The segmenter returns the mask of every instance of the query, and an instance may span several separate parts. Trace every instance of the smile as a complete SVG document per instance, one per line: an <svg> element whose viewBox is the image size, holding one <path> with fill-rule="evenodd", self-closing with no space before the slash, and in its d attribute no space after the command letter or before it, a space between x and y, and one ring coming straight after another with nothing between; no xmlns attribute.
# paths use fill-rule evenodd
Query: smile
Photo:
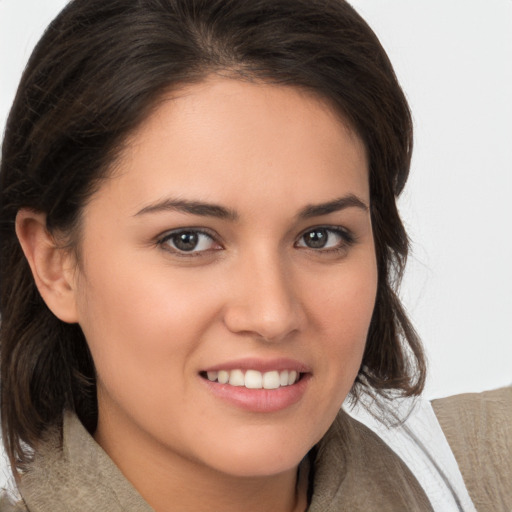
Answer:
<svg viewBox="0 0 512 512"><path fill-rule="evenodd" d="M251 369L244 371L240 369L228 370L210 371L206 372L206 376L209 381L237 387L244 387L248 389L262 389L271 390L295 384L300 378L301 374L294 370L288 370L260 372L260 371Z"/></svg>

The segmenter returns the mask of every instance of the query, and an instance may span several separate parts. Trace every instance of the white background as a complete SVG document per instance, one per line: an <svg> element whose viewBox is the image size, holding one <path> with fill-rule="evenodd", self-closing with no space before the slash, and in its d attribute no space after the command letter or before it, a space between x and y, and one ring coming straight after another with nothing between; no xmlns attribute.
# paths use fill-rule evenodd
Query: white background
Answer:
<svg viewBox="0 0 512 512"><path fill-rule="evenodd" d="M430 364L426 397L437 397L465 391L478 391L512 383L512 20L512 0L352 0L353 4L374 29L388 52L411 104L416 128L415 152L409 185L399 205L413 243L413 252L402 291L405 304L425 344ZM47 24L65 4L65 0L0 0L0 124L2 128L22 70L31 50Z"/></svg>

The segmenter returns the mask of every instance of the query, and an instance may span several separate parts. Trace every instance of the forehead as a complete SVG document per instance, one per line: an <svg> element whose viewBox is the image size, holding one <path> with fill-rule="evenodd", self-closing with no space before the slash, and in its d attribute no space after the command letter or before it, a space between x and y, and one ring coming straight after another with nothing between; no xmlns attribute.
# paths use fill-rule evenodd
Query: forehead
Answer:
<svg viewBox="0 0 512 512"><path fill-rule="evenodd" d="M146 200L169 194L174 196L191 195L196 199L226 202L235 208L243 197L245 204L261 196L278 201L289 200L318 202L350 192L369 200L367 163L364 145L333 108L325 101L306 91L294 87L273 85L222 78L210 78L204 82L186 86L162 98L152 113L130 137L117 163L113 179L107 184L123 189L122 195L140 206Z"/></svg>

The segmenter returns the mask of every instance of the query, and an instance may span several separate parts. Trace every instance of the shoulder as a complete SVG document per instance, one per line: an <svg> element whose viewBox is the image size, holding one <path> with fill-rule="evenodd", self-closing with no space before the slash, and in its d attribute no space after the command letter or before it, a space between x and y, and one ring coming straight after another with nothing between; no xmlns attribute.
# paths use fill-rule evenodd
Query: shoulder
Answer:
<svg viewBox="0 0 512 512"><path fill-rule="evenodd" d="M342 409L329 430L316 447L313 462L313 491L309 512L320 512L345 510L371 512L393 512L399 510L405 510L417 512L433 512L427 496L418 481L403 461L377 435L364 425L346 414Z"/></svg>
<svg viewBox="0 0 512 512"><path fill-rule="evenodd" d="M457 461L467 487L478 511L512 510L512 386L496 390L479 393L464 394L432 401L435 413Z"/></svg>

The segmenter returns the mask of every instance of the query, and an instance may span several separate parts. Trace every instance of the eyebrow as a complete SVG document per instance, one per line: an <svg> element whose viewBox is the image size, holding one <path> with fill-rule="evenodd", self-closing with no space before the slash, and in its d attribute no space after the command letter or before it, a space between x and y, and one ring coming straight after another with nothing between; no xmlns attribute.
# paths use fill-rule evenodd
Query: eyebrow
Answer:
<svg viewBox="0 0 512 512"><path fill-rule="evenodd" d="M212 217L234 221L238 220L238 214L234 211L225 207L205 202L176 199L166 199L147 206L136 213L135 216L166 211L176 211L194 215Z"/></svg>
<svg viewBox="0 0 512 512"><path fill-rule="evenodd" d="M167 211L176 211L199 216L212 217L233 221L237 221L239 217L238 213L231 209L211 203L179 199L166 199L149 205L143 208L134 215L136 216ZM351 207L359 208L365 211L369 210L368 206L359 198L352 194L324 203L308 205L298 212L297 218L303 220L326 215Z"/></svg>
<svg viewBox="0 0 512 512"><path fill-rule="evenodd" d="M366 212L370 209L362 200L353 194L349 194L349 195L338 198L332 201L315 205L308 205L299 212L298 218L304 220L333 213L351 207L360 208Z"/></svg>

